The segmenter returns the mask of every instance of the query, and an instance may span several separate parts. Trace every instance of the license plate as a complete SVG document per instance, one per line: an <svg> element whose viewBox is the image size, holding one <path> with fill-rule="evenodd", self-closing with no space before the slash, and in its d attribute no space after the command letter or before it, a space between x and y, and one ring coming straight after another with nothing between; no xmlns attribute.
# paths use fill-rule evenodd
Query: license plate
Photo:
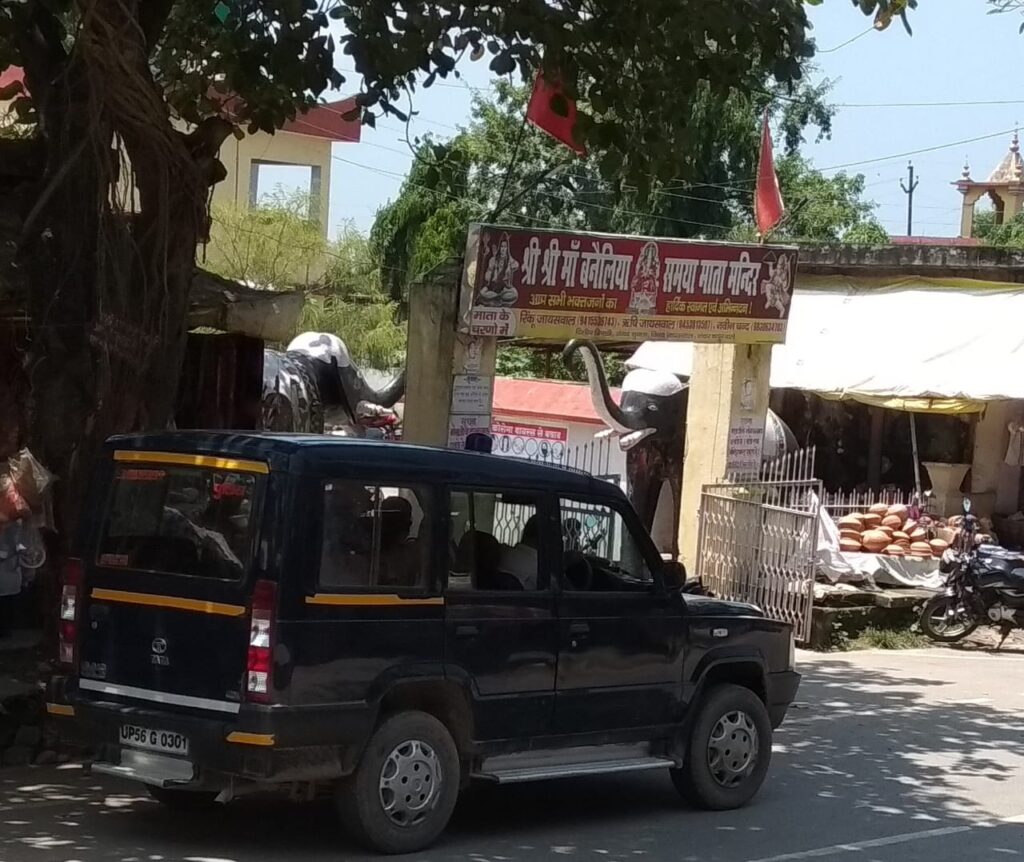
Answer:
<svg viewBox="0 0 1024 862"><path fill-rule="evenodd" d="M187 737L182 734L170 731L157 730L131 725L121 725L119 737L121 745L169 754L182 755L187 755L189 750L189 743Z"/></svg>

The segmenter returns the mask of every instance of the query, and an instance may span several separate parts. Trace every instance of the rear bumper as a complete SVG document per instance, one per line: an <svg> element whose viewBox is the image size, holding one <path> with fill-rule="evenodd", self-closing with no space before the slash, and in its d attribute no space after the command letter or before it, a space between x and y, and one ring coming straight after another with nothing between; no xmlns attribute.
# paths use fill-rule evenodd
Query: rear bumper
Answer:
<svg viewBox="0 0 1024 862"><path fill-rule="evenodd" d="M801 679L801 675L794 671L767 674L767 705L773 730L781 725L791 704L795 698Z"/></svg>
<svg viewBox="0 0 1024 862"><path fill-rule="evenodd" d="M95 770L161 786L184 786L207 789L222 789L236 780L261 783L331 780L351 772L372 729L376 715L363 704L311 711L284 707L245 706L237 715L213 714L152 704L94 698L90 693L79 692L71 679L56 677L47 686L47 707L51 714L66 716L75 736L96 751ZM190 742L187 758L152 753L119 744L120 728L125 724L181 734Z"/></svg>

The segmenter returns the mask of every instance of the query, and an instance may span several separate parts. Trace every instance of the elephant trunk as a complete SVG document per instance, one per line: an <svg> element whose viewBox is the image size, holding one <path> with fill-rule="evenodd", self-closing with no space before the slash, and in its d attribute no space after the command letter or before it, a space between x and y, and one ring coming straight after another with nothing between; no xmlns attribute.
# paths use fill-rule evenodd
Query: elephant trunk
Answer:
<svg viewBox="0 0 1024 862"><path fill-rule="evenodd" d="M573 339L567 343L562 353L562 360L567 363L575 352L579 351L586 366L593 404L596 412L609 427L620 434L627 434L637 429L631 426L626 416L612 397L599 350L591 341L583 339Z"/></svg>

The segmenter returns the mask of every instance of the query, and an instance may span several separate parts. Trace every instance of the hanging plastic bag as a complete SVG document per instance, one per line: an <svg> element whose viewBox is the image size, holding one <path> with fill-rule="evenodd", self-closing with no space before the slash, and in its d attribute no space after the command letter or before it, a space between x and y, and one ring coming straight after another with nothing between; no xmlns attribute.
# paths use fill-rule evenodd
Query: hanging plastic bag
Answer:
<svg viewBox="0 0 1024 862"><path fill-rule="evenodd" d="M19 493L33 511L38 510L53 481L53 476L34 456L28 449L24 448L16 455L9 459L8 464L9 472Z"/></svg>

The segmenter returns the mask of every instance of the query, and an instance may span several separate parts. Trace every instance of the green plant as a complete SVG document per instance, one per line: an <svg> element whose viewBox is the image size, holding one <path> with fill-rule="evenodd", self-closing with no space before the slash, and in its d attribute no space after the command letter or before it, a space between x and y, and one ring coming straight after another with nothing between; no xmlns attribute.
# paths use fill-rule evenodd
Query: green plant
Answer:
<svg viewBox="0 0 1024 862"><path fill-rule="evenodd" d="M868 626L861 631L856 637L849 639L842 645L835 648L843 650L881 649L890 650L911 649L929 646L930 642L926 636L909 628L887 628Z"/></svg>

